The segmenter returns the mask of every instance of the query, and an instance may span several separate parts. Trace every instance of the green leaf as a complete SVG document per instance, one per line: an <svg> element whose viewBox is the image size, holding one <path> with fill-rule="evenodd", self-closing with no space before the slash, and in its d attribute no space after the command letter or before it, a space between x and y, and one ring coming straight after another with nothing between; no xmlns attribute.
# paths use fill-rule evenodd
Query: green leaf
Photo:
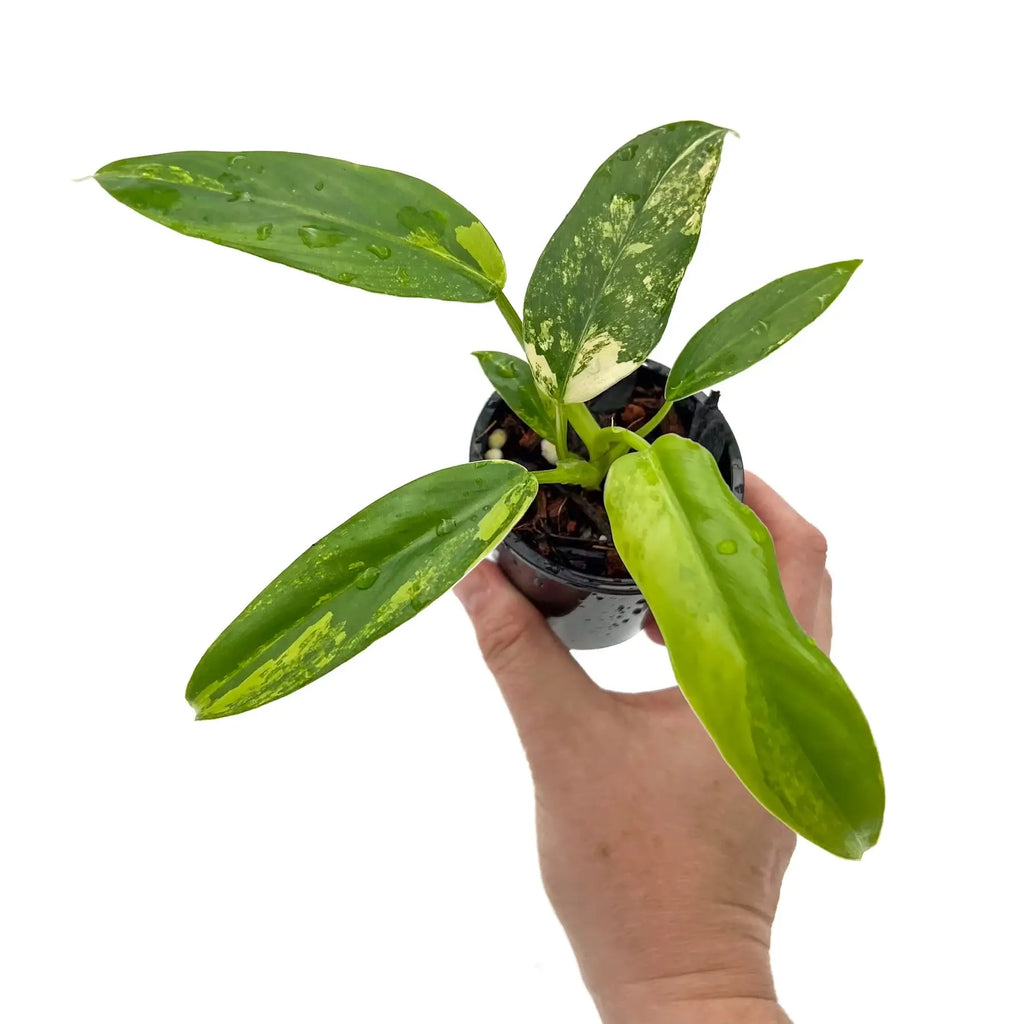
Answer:
<svg viewBox="0 0 1024 1024"><path fill-rule="evenodd" d="M472 353L477 357L484 372L495 389L516 416L540 436L550 440L555 438L555 426L546 401L537 388L528 363L520 358L494 351L480 351Z"/></svg>
<svg viewBox="0 0 1024 1024"><path fill-rule="evenodd" d="M223 632L198 663L185 693L201 720L240 713L289 694L342 664L441 596L502 539L526 510L538 490L535 478L519 465L501 460L460 465L424 476L395 490L362 510L305 552L259 594Z"/></svg>
<svg viewBox="0 0 1024 1024"><path fill-rule="evenodd" d="M642 453L623 456L611 466L604 494L616 549L645 596L662 631L680 688L727 762L750 791L770 812L814 843L841 857L857 858L877 841L884 809L884 790L879 760L867 721L837 669L794 620L783 593L771 538L753 512L733 497L709 453L699 445L675 435L664 435Z"/></svg>
<svg viewBox="0 0 1024 1024"><path fill-rule="evenodd" d="M180 152L115 161L96 172L96 180L116 199L145 216L175 230L373 292L475 302L493 299L505 283L505 261L490 235L475 216L437 188L406 174L330 158L282 152Z"/></svg>
<svg viewBox="0 0 1024 1024"><path fill-rule="evenodd" d="M696 247L706 201L717 167L726 130L701 122L677 122L640 135L616 152L599 168L542 253L527 289L524 314L524 346L539 386L561 402L587 402L641 365L662 335L681 279Z"/></svg>
<svg viewBox="0 0 1024 1024"><path fill-rule="evenodd" d="M780 347L819 316L839 294L862 261L850 260L796 272L775 280L735 302L719 313L700 329L686 345L672 368L667 385L666 397L671 400L681 399L713 385L744 370Z"/></svg>

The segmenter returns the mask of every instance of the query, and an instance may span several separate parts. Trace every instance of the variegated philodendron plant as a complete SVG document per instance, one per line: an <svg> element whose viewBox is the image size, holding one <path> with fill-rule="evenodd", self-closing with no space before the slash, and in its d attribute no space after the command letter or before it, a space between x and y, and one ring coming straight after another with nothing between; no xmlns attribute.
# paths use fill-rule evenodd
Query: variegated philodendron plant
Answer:
<svg viewBox="0 0 1024 1024"><path fill-rule="evenodd" d="M644 439L675 403L762 360L821 314L844 287L860 261L843 261L782 276L725 308L692 336L670 370L664 407L638 431L599 426L585 404L643 364L664 331L681 280L694 251L727 130L689 120L665 125L634 138L602 163L540 256L527 290L522 318L503 292L507 274L502 255L482 221L437 188L405 174L324 157L278 152L180 152L115 161L94 177L115 199L166 227L362 289L400 296L496 303L526 359L491 350L474 353L490 381L514 413L550 444L556 466L536 473L499 458L443 469L400 487L353 516L286 567L217 638L195 668L186 693L201 720L237 714L287 695L337 667L437 599L498 544L524 514L543 481L602 489L617 550L661 627L681 689L737 776L770 812L813 842L841 857L857 858L878 839L885 799L879 760L865 716L834 665L796 623L786 603L769 534L753 513L733 496L707 450L675 434ZM590 458L573 457L566 439L571 423Z"/></svg>

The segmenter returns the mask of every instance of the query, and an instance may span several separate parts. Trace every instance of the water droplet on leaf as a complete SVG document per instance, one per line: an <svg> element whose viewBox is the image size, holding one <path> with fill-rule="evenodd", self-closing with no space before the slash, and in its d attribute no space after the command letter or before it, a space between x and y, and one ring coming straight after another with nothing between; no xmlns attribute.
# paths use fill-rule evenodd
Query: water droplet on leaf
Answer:
<svg viewBox="0 0 1024 1024"><path fill-rule="evenodd" d="M354 582L356 587L361 590L366 590L373 586L379 576L380 570L374 566L368 566L357 576Z"/></svg>
<svg viewBox="0 0 1024 1024"><path fill-rule="evenodd" d="M272 233L273 227L273 223L266 223L258 226L256 230L256 235L257 239L263 241L268 239Z"/></svg>
<svg viewBox="0 0 1024 1024"><path fill-rule="evenodd" d="M497 365L497 372L498 376L508 379L515 377L516 372L513 364L509 363L502 363Z"/></svg>
<svg viewBox="0 0 1024 1024"><path fill-rule="evenodd" d="M353 273L346 272L342 272L337 275L337 282L344 284L350 284L356 279L357 275Z"/></svg>
<svg viewBox="0 0 1024 1024"><path fill-rule="evenodd" d="M721 554L728 555L735 554L738 549L737 541L730 539L721 540L717 545L717 551Z"/></svg>
<svg viewBox="0 0 1024 1024"><path fill-rule="evenodd" d="M324 181L320 180L314 184L314 189L317 191L321 191L324 189L325 185Z"/></svg>
<svg viewBox="0 0 1024 1024"><path fill-rule="evenodd" d="M375 244L371 244L367 246L367 250L379 258L384 259L390 258L391 254L391 249L387 246Z"/></svg>
<svg viewBox="0 0 1024 1024"><path fill-rule="evenodd" d="M458 522L454 519L448 518L443 518L436 528L436 532L438 536L442 536L450 534L455 528Z"/></svg>
<svg viewBox="0 0 1024 1024"><path fill-rule="evenodd" d="M245 159L245 153L238 153L231 156L227 161L229 165L233 165L238 163Z"/></svg>
<svg viewBox="0 0 1024 1024"><path fill-rule="evenodd" d="M410 276L408 272L405 268L399 268L396 272L396 277L399 283L405 285L410 282Z"/></svg>
<svg viewBox="0 0 1024 1024"><path fill-rule="evenodd" d="M635 156L638 147L636 143L631 143L620 150L618 155L620 160L625 161L631 160Z"/></svg>
<svg viewBox="0 0 1024 1024"><path fill-rule="evenodd" d="M229 203L240 202L254 202L254 197L247 191L236 191L231 194L227 201Z"/></svg>
<svg viewBox="0 0 1024 1024"><path fill-rule="evenodd" d="M298 229L298 234L303 244L310 248L320 248L334 246L345 240L346 236L342 232L320 228L314 225L304 225Z"/></svg>

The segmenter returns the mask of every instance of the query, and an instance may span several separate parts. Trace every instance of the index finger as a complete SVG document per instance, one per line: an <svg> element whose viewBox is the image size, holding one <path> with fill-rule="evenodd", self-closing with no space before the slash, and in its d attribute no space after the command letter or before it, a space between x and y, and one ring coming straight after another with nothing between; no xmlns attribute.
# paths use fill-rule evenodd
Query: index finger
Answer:
<svg viewBox="0 0 1024 1024"><path fill-rule="evenodd" d="M772 535L782 583L791 609L798 622L807 632L813 628L825 572L827 542L822 532L806 520L773 489L754 473L745 472L745 501Z"/></svg>

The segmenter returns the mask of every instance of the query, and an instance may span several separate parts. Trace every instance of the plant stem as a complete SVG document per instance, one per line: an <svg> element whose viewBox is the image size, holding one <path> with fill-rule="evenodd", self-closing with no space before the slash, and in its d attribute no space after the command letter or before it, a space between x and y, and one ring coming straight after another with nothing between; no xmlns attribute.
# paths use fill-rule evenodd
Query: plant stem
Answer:
<svg viewBox="0 0 1024 1024"><path fill-rule="evenodd" d="M646 437L654 428L658 426L667 415L674 404L674 400L667 400L658 411L653 418L636 431L636 434L641 437Z"/></svg>
<svg viewBox="0 0 1024 1024"><path fill-rule="evenodd" d="M601 428L586 405L582 403L572 403L565 406L569 421L583 442L591 456L594 457L595 451L596 437Z"/></svg>
<svg viewBox="0 0 1024 1024"><path fill-rule="evenodd" d="M549 483L574 484L593 490L599 489L604 475L595 464L581 460L575 460L550 470L536 471L532 473L539 484Z"/></svg>
<svg viewBox="0 0 1024 1024"><path fill-rule="evenodd" d="M630 447L625 444L610 444L604 453L600 461L600 465L602 473L602 480L613 462L630 451Z"/></svg>
<svg viewBox="0 0 1024 1024"><path fill-rule="evenodd" d="M520 345L523 346L523 326L521 318L516 310L505 295L503 291L499 290L495 300L498 307L507 323L508 323Z"/></svg>
<svg viewBox="0 0 1024 1024"><path fill-rule="evenodd" d="M612 426L601 429L598 433L597 440L608 439L609 442L622 442L617 447L624 445L637 451L642 451L650 449L651 445L635 432L621 427ZM609 456L615 449L609 443ZM609 458L609 462L615 460Z"/></svg>
<svg viewBox="0 0 1024 1024"><path fill-rule="evenodd" d="M560 461L569 457L567 438L566 406L560 401L554 400L555 437L554 441L557 456Z"/></svg>

